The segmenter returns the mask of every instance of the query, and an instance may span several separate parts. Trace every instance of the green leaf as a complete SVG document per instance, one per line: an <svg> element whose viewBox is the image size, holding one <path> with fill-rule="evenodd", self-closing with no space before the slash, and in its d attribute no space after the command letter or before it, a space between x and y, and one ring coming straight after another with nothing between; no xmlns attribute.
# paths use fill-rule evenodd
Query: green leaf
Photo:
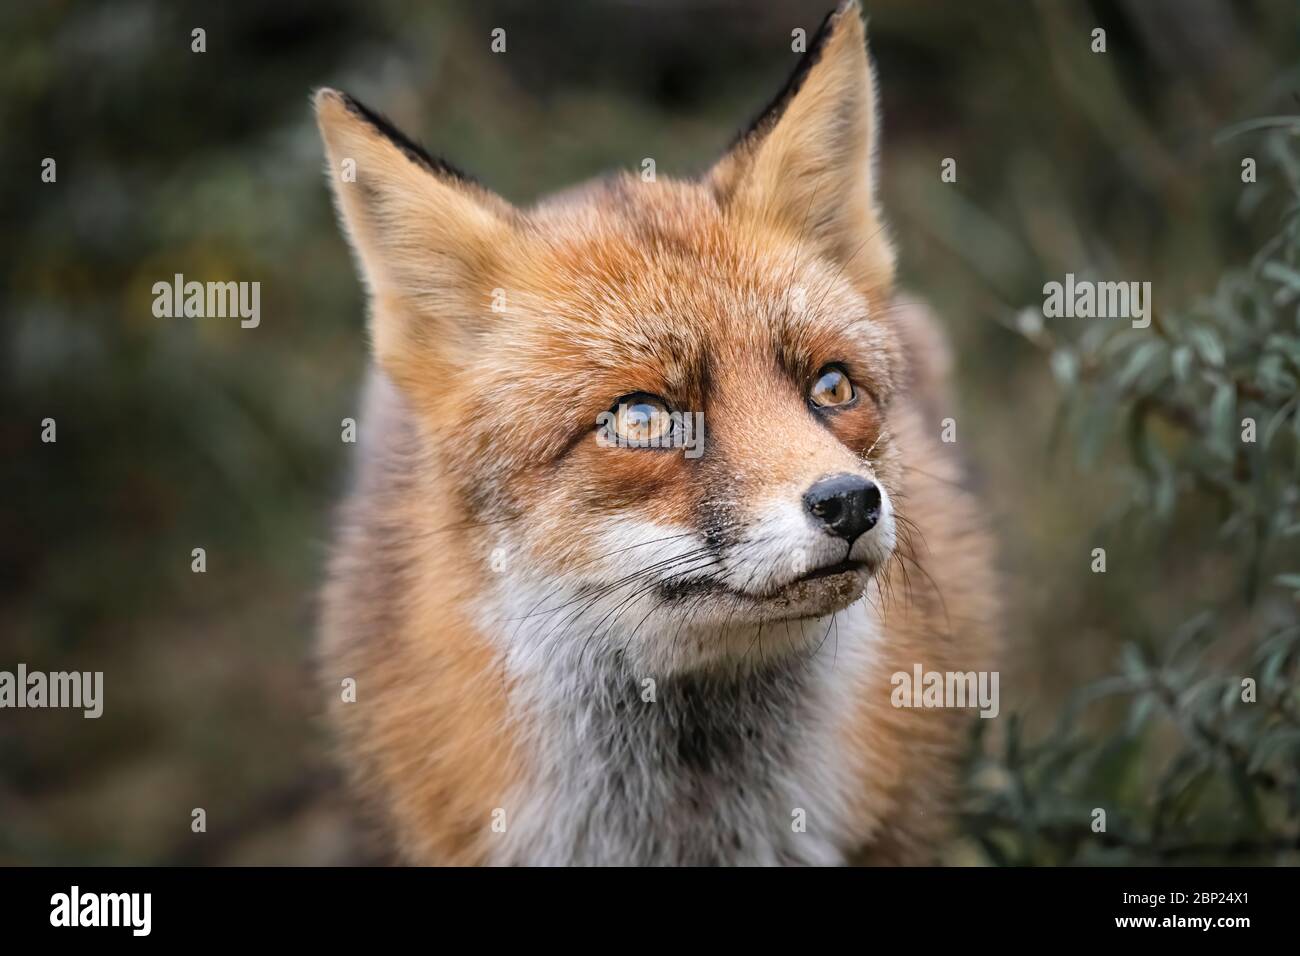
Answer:
<svg viewBox="0 0 1300 956"><path fill-rule="evenodd" d="M1221 341L1215 332L1205 325L1199 325L1190 330L1188 337L1201 357L1206 364L1215 367L1221 367L1225 360L1225 353Z"/></svg>
<svg viewBox="0 0 1300 956"><path fill-rule="evenodd" d="M1079 362L1077 357L1071 350L1061 348L1053 351L1050 360L1051 369L1059 387L1066 391L1073 389L1078 382Z"/></svg>
<svg viewBox="0 0 1300 956"><path fill-rule="evenodd" d="M1300 271L1274 260L1265 263L1261 269L1261 274L1265 277L1278 282L1291 292L1283 301L1289 301L1293 298L1295 293L1300 292Z"/></svg>
<svg viewBox="0 0 1300 956"><path fill-rule="evenodd" d="M1270 448L1277 433L1286 421L1288 415L1296 406L1298 398L1294 397L1274 412L1264 429L1262 440L1263 449L1266 451Z"/></svg>
<svg viewBox="0 0 1300 956"><path fill-rule="evenodd" d="M1225 456L1231 458L1237 426L1235 418L1236 400L1236 391L1234 385L1225 382L1217 385L1209 410L1210 434L1210 445Z"/></svg>
<svg viewBox="0 0 1300 956"><path fill-rule="evenodd" d="M1154 368L1156 363L1163 355L1165 347L1162 341L1153 338L1143 342L1131 351L1124 366L1115 379L1115 387L1122 392L1126 392L1135 387L1142 375Z"/></svg>
<svg viewBox="0 0 1300 956"><path fill-rule="evenodd" d="M1252 748L1247 769L1249 773L1257 773L1277 757L1285 758L1282 763L1293 766L1300 757L1300 729L1275 731L1261 737Z"/></svg>

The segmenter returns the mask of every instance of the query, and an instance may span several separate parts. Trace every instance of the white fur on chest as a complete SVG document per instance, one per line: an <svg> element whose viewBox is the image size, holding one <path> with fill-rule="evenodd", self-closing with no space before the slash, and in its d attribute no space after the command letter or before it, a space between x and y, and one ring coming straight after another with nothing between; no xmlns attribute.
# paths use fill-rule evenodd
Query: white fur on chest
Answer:
<svg viewBox="0 0 1300 956"><path fill-rule="evenodd" d="M789 625L807 629L808 649L710 678L642 675L616 650L617 643L576 632L559 641L527 627L515 629L505 652L513 689L511 702L527 767L526 779L505 799L503 824L490 860L496 864L593 865L720 864L725 865L838 864L855 847L847 816L847 798L861 777L841 738L877 634L877 621L864 600L830 618ZM639 634L641 640L672 639L672 634Z"/></svg>

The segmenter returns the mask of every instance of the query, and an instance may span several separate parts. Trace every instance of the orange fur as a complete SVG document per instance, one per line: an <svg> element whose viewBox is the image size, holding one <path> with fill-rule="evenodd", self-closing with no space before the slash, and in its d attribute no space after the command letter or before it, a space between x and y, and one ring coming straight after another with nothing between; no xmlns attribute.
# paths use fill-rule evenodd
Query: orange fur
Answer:
<svg viewBox="0 0 1300 956"><path fill-rule="evenodd" d="M811 62L787 96L699 183L615 178L521 211L410 149L351 100L330 90L317 95L317 109L340 211L371 295L371 335L378 373L365 415L360 483L347 510L324 602L321 667L331 687L350 675L358 680L358 701L334 706L356 784L377 806L405 860L466 864L504 859L490 827L495 809L516 813L520 797L557 770L539 763L535 700L546 657L511 645L529 616L488 613L509 600L494 563L507 559L528 571L517 582L562 581L608 559L608 534L633 519L668 528L701 529L723 513L726 533L736 533L825 474L866 471L886 492L900 516L892 558L874 571L880 629L870 663L850 675L851 701L836 715L834 734L849 763L848 832L832 839L869 863L926 861L944 832L953 763L967 714L891 707L889 675L921 662L927 670L985 670L991 665L997 615L990 544L956 463L936 439L946 358L927 316L893 299L893 254L874 199L874 84L856 3L833 14ZM750 629L678 627L677 637L633 630L615 659L668 681L677 673L734 669L742 682L757 641L760 665L809 650L804 628L776 627L783 606L812 602L825 616L861 598L864 579L804 587L776 602L755 598ZM668 396L682 409L704 410L709 435L702 458L596 445L591 424L619 396L637 392ZM815 419L800 388L826 363L841 363L864 397L835 415ZM533 640L576 655L559 623ZM336 174L346 159L356 160L357 182L340 182ZM588 624L582 638L601 644L602 633Z"/></svg>

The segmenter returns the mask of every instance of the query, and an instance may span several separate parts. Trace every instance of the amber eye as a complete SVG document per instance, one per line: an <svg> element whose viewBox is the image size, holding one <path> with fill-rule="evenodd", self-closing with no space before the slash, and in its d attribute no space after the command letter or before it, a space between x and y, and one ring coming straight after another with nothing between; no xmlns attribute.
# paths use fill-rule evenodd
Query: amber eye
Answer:
<svg viewBox="0 0 1300 956"><path fill-rule="evenodd" d="M842 367L836 364L829 364L822 368L810 389L809 398L815 406L826 408L846 405L856 399L856 391L850 379Z"/></svg>
<svg viewBox="0 0 1300 956"><path fill-rule="evenodd" d="M672 415L666 402L656 396L640 393L635 393L619 399L611 409L612 419L609 427L613 438L630 445L651 444L661 441L670 435L673 428Z"/></svg>

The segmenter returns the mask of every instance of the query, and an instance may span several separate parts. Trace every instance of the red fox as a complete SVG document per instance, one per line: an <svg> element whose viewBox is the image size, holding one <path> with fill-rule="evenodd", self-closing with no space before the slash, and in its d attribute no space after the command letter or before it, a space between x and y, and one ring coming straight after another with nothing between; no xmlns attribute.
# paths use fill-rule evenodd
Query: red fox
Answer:
<svg viewBox="0 0 1300 956"><path fill-rule="evenodd" d="M705 176L690 181L613 176L518 209L425 151L353 97L325 88L314 98L336 203L367 291L374 363L359 421L359 474L344 511L324 597L319 656L347 766L402 861L420 864L640 865L918 863L933 861L949 829L956 763L971 711L912 707L894 696L891 674L982 671L992 663L997 611L993 548L981 512L939 430L948 410L944 344L924 313L893 298L894 257L875 196L876 103L861 12L852 0L829 15L785 89Z"/></svg>

